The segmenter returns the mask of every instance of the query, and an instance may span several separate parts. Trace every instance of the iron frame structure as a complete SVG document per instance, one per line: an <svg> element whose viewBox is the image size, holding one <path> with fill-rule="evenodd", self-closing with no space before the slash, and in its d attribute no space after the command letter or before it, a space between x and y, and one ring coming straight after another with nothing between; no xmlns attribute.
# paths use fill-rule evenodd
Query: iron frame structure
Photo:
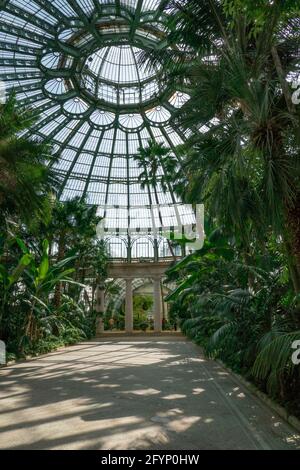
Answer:
<svg viewBox="0 0 300 470"><path fill-rule="evenodd" d="M167 48L165 38L167 17L163 10L165 0L54 0L50 2L46 0L1 0L0 5L0 80L4 82L7 92L14 91L21 105L36 109L41 117L28 132L34 138L40 138L54 144L53 165L61 181L59 197L64 200L77 196L87 199L88 203L104 207L110 206L123 207L132 210L155 205L165 225L171 226L163 208L179 202L170 188L166 194L158 184L156 192L149 185L142 189L138 181L140 171L133 157L138 153L138 148L146 146L149 138L168 146L177 158L176 146L184 142L188 134L178 127L172 119L173 115L188 98L188 90L173 81L167 82L161 87L158 69L156 77L152 75L145 79L140 79L138 57L134 65L139 79L135 82L125 83L112 77L107 80L100 74L111 48L130 48L133 56L133 47L143 50ZM131 103L101 99L83 85L83 77L91 77L97 82L95 87L114 85L118 97L121 88L139 89L139 101ZM95 78L87 66L89 58L104 47L107 52ZM152 96L142 97L142 88L154 82L160 90ZM165 173L161 164L160 175ZM115 227L115 233L119 232L120 227ZM176 225L180 224L177 213ZM108 216L105 208L104 216Z"/></svg>

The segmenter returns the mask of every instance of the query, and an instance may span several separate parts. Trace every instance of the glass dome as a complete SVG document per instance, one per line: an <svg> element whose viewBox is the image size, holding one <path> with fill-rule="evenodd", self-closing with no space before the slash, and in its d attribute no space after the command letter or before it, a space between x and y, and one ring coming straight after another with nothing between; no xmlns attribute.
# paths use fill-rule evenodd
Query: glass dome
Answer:
<svg viewBox="0 0 300 470"><path fill-rule="evenodd" d="M166 17L159 0L39 0L9 0L1 3L0 16L0 78L5 84L7 91L14 90L20 103L39 110L40 118L30 131L31 135L54 143L55 154L60 157L52 163L61 181L59 196L63 201L77 196L86 198L89 203L98 205L106 217L112 207L111 225L122 222L114 220L113 207L118 206L127 210L122 223L126 225L132 211L132 217L144 218L143 226L147 227L150 215L140 208L155 205L161 216L158 223L169 226L171 216L168 207L179 202L171 191L165 193L158 182L157 191L150 187L141 188L138 178L141 171L133 157L151 139L161 142L176 154L175 147L184 142L187 135L173 124L172 116L189 98L186 90L171 81L158 79L162 72L161 67L152 68L146 64L140 65L141 52L164 47ZM163 176L164 170L162 166L158 173Z"/></svg>
<svg viewBox="0 0 300 470"><path fill-rule="evenodd" d="M119 46L111 46L98 49L92 54L88 58L85 62L83 71L80 80L80 84L97 99L102 100L109 104L119 105L120 109L123 106L141 104L148 101L162 91L156 78L160 71L146 65L139 66L138 59L142 52L142 49L128 45L121 45Z"/></svg>

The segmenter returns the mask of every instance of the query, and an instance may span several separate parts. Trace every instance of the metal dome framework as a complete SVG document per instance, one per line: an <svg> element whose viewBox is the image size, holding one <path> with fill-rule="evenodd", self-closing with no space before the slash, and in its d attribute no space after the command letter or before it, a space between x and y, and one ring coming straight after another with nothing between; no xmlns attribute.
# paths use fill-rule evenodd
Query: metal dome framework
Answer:
<svg viewBox="0 0 300 470"><path fill-rule="evenodd" d="M108 230L112 233L125 229L130 219L139 220L143 231L150 233L154 225L169 227L194 223L193 214L185 210L174 210L174 204L181 205L170 188L166 194L158 183L156 192L149 186L142 190L137 178L141 172L133 157L140 147L145 147L150 139L161 142L176 154L176 146L184 142L188 135L172 123L172 114L189 99L186 89L180 88L173 82L160 82L159 77L163 70L139 64L140 51L165 48L166 15L163 11L164 0L60 0L1 0L0 5L0 78L5 84L7 91L14 90L20 103L39 110L40 118L30 131L31 135L53 143L55 152L60 158L52 164L61 180L60 199L65 200L78 196L86 198L87 202L99 206L99 214L108 218ZM146 208L154 207L154 217ZM162 164L158 174L163 176L164 170ZM117 217L114 211L119 208Z"/></svg>

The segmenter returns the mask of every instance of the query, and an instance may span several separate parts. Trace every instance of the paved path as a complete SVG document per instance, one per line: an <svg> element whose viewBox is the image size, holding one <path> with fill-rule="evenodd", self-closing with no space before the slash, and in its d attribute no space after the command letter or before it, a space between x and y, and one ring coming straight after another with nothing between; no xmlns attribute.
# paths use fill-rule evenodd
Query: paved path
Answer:
<svg viewBox="0 0 300 470"><path fill-rule="evenodd" d="M300 436L242 386L227 372L214 362L204 359L197 346L180 338L124 338L92 341L65 349L31 361L25 362L0 370L0 449L166 449L170 450L235 449L300 449Z"/></svg>

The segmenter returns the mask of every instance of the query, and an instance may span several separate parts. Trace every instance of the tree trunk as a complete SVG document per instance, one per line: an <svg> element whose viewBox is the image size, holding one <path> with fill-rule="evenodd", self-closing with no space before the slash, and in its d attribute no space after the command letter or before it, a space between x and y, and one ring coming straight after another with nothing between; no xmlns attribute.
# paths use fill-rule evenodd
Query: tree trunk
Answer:
<svg viewBox="0 0 300 470"><path fill-rule="evenodd" d="M285 99L288 110L291 114L295 112L295 107L292 101L292 99L288 83L286 80L286 75L283 69L279 55L276 47L274 45L271 50L271 52L274 63L276 70L282 89Z"/></svg>
<svg viewBox="0 0 300 470"><path fill-rule="evenodd" d="M287 205L286 210L286 216L288 236L285 242L287 252L289 268L294 288L296 294L300 294L300 193L298 192L293 205ZM292 98L288 83L286 79L286 74L283 68L277 48L273 45L271 52L275 67L282 89L288 111L292 114L295 114L295 107L292 101Z"/></svg>
<svg viewBox="0 0 300 470"><path fill-rule="evenodd" d="M294 203L291 207L291 205L286 208L287 229L288 233L285 242L288 258L290 272L296 295L300 293L300 193L298 193Z"/></svg>
<svg viewBox="0 0 300 470"><path fill-rule="evenodd" d="M30 340L31 342L34 338L33 336L34 326L34 315L35 301L34 301L29 312L25 328L25 336L27 336ZM22 335L19 344L19 349L22 353L24 349L22 343L23 336Z"/></svg>
<svg viewBox="0 0 300 470"><path fill-rule="evenodd" d="M93 281L92 288L92 293L91 308L91 314L94 310L95 298L95 293L96 287Z"/></svg>
<svg viewBox="0 0 300 470"><path fill-rule="evenodd" d="M157 191L156 187L154 187L154 189L156 201L158 208L159 219L161 224L162 229L164 228L163 226L163 222L161 214L159 207L159 203ZM169 239L167 239L168 246L170 251L173 258L176 259L176 257L171 243Z"/></svg>

